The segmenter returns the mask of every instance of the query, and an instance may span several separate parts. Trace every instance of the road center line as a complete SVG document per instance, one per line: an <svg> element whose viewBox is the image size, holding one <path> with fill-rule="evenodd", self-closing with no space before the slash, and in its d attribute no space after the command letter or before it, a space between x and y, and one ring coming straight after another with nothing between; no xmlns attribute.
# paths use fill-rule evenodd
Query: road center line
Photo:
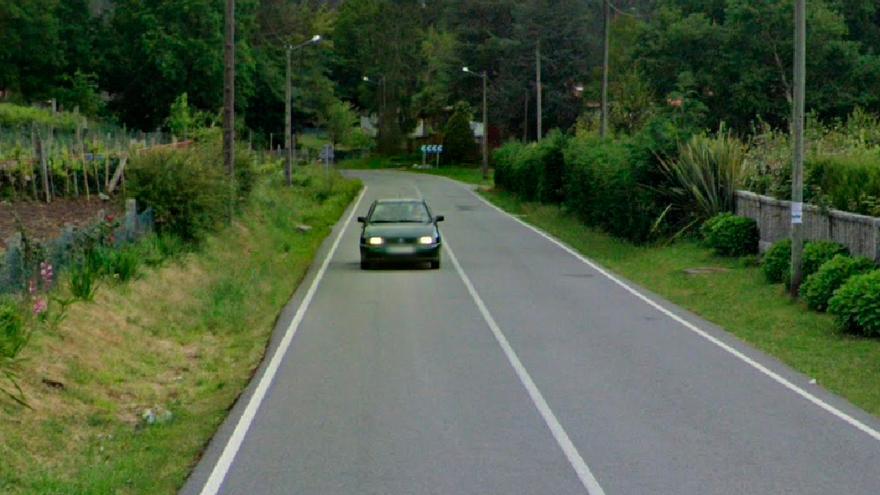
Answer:
<svg viewBox="0 0 880 495"><path fill-rule="evenodd" d="M688 321L672 312L617 277L611 273L552 236L503 210L486 199L469 187L459 182L452 180L458 185L467 189L478 199L493 209L510 218L554 244L636 297L666 316L677 322L694 333L702 337L803 398L880 442L880 432L835 407L793 383L770 369Z"/></svg>
<svg viewBox="0 0 880 495"><path fill-rule="evenodd" d="M200 493L202 495L213 495L217 494L230 468L264 398L286 354L292 339L298 329L324 275L339 245L367 190L365 185L352 208L350 213L339 232L292 320L274 353L244 411L239 419L233 432L226 444L222 453Z"/></svg>
<svg viewBox="0 0 880 495"><path fill-rule="evenodd" d="M463 282L488 326L491 330L504 353L541 416L550 430L553 436L576 472L579 479L589 495L604 495L604 491L551 409L496 322L460 264L447 240L443 244L449 258Z"/></svg>

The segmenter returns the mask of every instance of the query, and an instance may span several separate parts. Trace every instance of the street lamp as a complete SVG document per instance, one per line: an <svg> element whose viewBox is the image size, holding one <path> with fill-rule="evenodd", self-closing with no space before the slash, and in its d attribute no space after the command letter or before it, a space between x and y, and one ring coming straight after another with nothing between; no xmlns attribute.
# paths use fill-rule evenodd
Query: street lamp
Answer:
<svg viewBox="0 0 880 495"><path fill-rule="evenodd" d="M371 80L368 76L364 75L361 79L366 83L375 85L381 88L382 94L380 106L379 117L379 128L381 129L386 107L386 79L384 75L380 77L379 82Z"/></svg>
<svg viewBox="0 0 880 495"><path fill-rule="evenodd" d="M288 44L286 47L286 86L285 109L285 156L285 173L286 183L289 188L292 184L292 163L293 159L292 132L292 116L291 101L292 97L291 76L291 56L293 51L312 45L319 43L322 38L320 35L315 35L310 39L297 45L292 45Z"/></svg>
<svg viewBox="0 0 880 495"><path fill-rule="evenodd" d="M465 73L482 78L483 94L482 104L483 120L483 131L481 143L482 153L482 169L483 179L488 179L488 134L489 130L488 125L487 102L487 86L488 76L486 70L478 73L472 71L466 66L462 68Z"/></svg>

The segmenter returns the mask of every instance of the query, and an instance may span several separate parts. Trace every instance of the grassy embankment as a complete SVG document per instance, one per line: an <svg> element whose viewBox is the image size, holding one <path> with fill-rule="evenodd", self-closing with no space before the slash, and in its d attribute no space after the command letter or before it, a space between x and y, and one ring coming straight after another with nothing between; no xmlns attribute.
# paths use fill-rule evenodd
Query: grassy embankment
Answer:
<svg viewBox="0 0 880 495"><path fill-rule="evenodd" d="M683 241L667 245L638 247L589 228L558 207L524 202L505 192L489 191L483 195L498 206L549 233L598 263L721 326L742 340L772 355L808 376L816 378L820 385L875 415L880 415L880 341L849 336L839 331L830 316L807 310L804 304L785 295L782 285L767 284L753 259L728 259L715 256L695 242ZM703 274L689 275L684 270L693 268L715 268Z"/></svg>
<svg viewBox="0 0 880 495"><path fill-rule="evenodd" d="M283 189L278 179L260 184L245 212L196 251L169 261L159 268L145 270L138 279L125 285L108 283L98 290L93 303L75 303L57 330L36 335L25 351L20 369L21 383L32 410L0 402L0 493L126 494L173 494L181 486L200 453L261 361L277 315L307 270L319 246L357 192L360 184L335 175L329 180L320 172L297 172L295 189ZM147 408L158 413L158 421L149 425L142 417ZM300 223L314 227L306 234L294 228Z"/></svg>

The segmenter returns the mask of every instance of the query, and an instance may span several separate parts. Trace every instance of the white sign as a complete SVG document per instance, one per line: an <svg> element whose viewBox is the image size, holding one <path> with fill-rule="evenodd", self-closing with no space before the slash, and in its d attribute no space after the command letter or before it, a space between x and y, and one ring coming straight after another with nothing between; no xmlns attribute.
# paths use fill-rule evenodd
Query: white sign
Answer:
<svg viewBox="0 0 880 495"><path fill-rule="evenodd" d="M798 225L803 223L803 202L793 202L791 205L791 218L792 224L798 224Z"/></svg>

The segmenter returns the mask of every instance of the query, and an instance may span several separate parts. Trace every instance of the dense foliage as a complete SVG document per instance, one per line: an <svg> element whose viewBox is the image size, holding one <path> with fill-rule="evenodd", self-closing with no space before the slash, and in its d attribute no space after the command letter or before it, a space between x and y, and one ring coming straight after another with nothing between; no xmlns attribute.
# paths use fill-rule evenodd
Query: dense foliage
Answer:
<svg viewBox="0 0 880 495"><path fill-rule="evenodd" d="M880 270L876 270L869 273L850 277L828 302L828 311L836 317L842 328L850 332L866 336L880 336Z"/></svg>
<svg viewBox="0 0 880 495"><path fill-rule="evenodd" d="M844 255L837 255L825 263L813 274L807 277L799 292L811 309L822 311L826 309L829 301L837 289L843 285L850 277L867 272L875 268L874 261L864 257L854 258Z"/></svg>
<svg viewBox="0 0 880 495"><path fill-rule="evenodd" d="M443 130L443 144L444 148L443 153L445 160L451 163L461 163L473 161L477 155L477 146L474 140L474 136L470 126L470 122L473 117L470 107L464 102L459 102L455 107L454 112L447 122Z"/></svg>
<svg viewBox="0 0 880 495"><path fill-rule="evenodd" d="M722 213L706 221L701 229L705 244L717 254L724 256L743 256L757 253L759 237L757 223L749 218L734 215L730 213Z"/></svg>
<svg viewBox="0 0 880 495"><path fill-rule="evenodd" d="M781 283L790 279L791 255L791 243L790 239L785 239L774 244L763 256L761 262L761 270L768 282L775 283Z"/></svg>
<svg viewBox="0 0 880 495"><path fill-rule="evenodd" d="M804 279L818 271L821 266L838 255L848 255L850 251L844 246L835 242L825 241L814 241L805 243L803 253L802 270Z"/></svg>

